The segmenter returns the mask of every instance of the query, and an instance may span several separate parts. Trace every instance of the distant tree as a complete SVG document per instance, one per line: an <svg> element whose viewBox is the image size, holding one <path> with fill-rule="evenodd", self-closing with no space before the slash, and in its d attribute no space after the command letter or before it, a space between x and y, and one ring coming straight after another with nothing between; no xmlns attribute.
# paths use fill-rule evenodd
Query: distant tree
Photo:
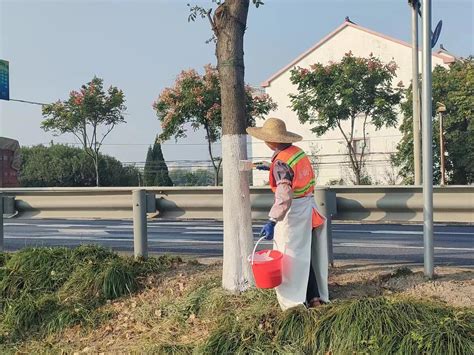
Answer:
<svg viewBox="0 0 474 355"><path fill-rule="evenodd" d="M451 184L462 185L474 183L474 56L458 60L446 68L438 66L434 69L432 79L433 88L432 92L433 98L433 105L432 109L433 117L433 160L434 166L433 175L434 183L440 183L439 117L436 113L436 103L439 102L445 105L447 110L443 117L445 143L447 183ZM412 114L412 89L410 85L406 93L406 101L402 103L402 110L404 119L400 129L404 135L397 148L397 152L395 156L395 161L406 184L413 184L414 178L413 153Z"/></svg>
<svg viewBox="0 0 474 355"><path fill-rule="evenodd" d="M194 70L181 71L173 87L165 88L153 105L161 124L163 130L159 137L162 140L185 138L187 134L186 126L190 125L193 130L204 129L208 146L208 150L215 174L214 183L218 185L221 162L221 158L215 155L212 149L212 144L218 141L221 136L222 119L220 82L218 72L215 67L207 65L202 76ZM248 127L255 125L255 119L262 117L277 107L267 94L257 94L250 86L245 86L246 101L245 110Z"/></svg>
<svg viewBox="0 0 474 355"><path fill-rule="evenodd" d="M170 178L168 172L168 168L163 155L160 143L156 140L153 147L149 147L147 154L146 161L144 169L144 182L145 186L173 186L173 183Z"/></svg>
<svg viewBox="0 0 474 355"><path fill-rule="evenodd" d="M397 66L394 62L385 64L379 59L371 55L367 58L354 57L350 51L337 63L331 63L327 65L317 64L311 65L309 69L297 67L291 71L291 81L297 88L297 93L290 95L292 107L296 112L301 123L308 123L313 126L312 131L319 136L333 129L339 129L344 139L346 146L351 169L354 176L354 183L358 185L368 182L365 167L367 142L366 131L368 125L372 125L377 129L390 126L394 127L397 122L397 113L395 108L401 101L401 83L395 88L392 84ZM362 137L354 137L354 130L357 125L362 125Z"/></svg>
<svg viewBox="0 0 474 355"><path fill-rule="evenodd" d="M82 149L60 144L56 144L48 147L41 145L21 148L22 162L20 170L20 180L21 186L28 187L74 187L95 186L95 168L90 158ZM99 173L101 174L103 186L138 186L139 171L135 168L131 167L125 167L115 158L105 155L99 154Z"/></svg>
<svg viewBox="0 0 474 355"><path fill-rule="evenodd" d="M42 128L46 131L50 131L57 135L68 133L73 134L79 141L85 152L91 159L94 165L96 186L100 186L99 164L100 152L103 142L116 125L125 122L123 114L126 109L124 103L125 101L123 92L116 87L111 86L106 92L103 88L103 79L95 77L90 82L82 86L80 91L71 91L68 100L57 102L43 106L43 115L45 119L42 123Z"/></svg>
<svg viewBox="0 0 474 355"><path fill-rule="evenodd" d="M214 177L212 172L205 169L201 169L193 171L184 168L182 169L175 169L170 172L170 177L173 182L174 186L212 186L214 183Z"/></svg>

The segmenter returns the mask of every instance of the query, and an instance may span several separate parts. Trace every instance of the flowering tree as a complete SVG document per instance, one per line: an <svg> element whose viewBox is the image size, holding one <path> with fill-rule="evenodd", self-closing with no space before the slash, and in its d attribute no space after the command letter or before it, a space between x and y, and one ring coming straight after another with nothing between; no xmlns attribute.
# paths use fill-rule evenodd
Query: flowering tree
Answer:
<svg viewBox="0 0 474 355"><path fill-rule="evenodd" d="M396 88L392 84L397 67L393 61L385 64L371 54L368 58L354 57L350 51L342 59L339 63L331 63L324 65L318 63L313 65L309 69L297 67L291 71L291 82L297 86L297 93L290 95L293 109L297 112L300 122L313 125L312 131L319 136L333 129L338 129L344 138L350 163L351 169L354 175L354 183L358 185L368 179L365 170L366 149L367 145L366 136L367 125L372 124L377 129L389 126L395 126L397 122L397 113L394 107L400 103L402 94L401 81ZM356 124L362 127L362 137L354 137ZM346 129L344 122L348 122Z"/></svg>
<svg viewBox="0 0 474 355"><path fill-rule="evenodd" d="M201 128L205 130L209 153L215 172L215 185L218 186L219 175L222 159L215 156L212 150L212 144L219 140L221 136L222 119L220 83L217 69L209 64L204 67L204 74L200 75L195 69L183 71L179 74L173 87L165 88L153 105L162 126L162 132L158 139L167 140L173 137L177 139L187 137L186 125L190 124L193 130L197 130ZM263 116L276 107L267 94L257 94L250 86L245 86L246 102L245 107L247 126L255 126L255 119Z"/></svg>
<svg viewBox="0 0 474 355"><path fill-rule="evenodd" d="M106 92L103 88L103 79L94 76L92 81L83 86L79 91L71 91L68 100L55 102L44 106L42 111L43 115L46 119L42 122L42 128L46 131L51 131L56 135L67 133L71 133L78 139L87 155L92 159L95 167L96 186L100 186L99 171L99 166L100 150L105 139L110 133L116 125L125 122L123 114L126 109L124 102L125 100L123 92L116 87L111 86Z"/></svg>

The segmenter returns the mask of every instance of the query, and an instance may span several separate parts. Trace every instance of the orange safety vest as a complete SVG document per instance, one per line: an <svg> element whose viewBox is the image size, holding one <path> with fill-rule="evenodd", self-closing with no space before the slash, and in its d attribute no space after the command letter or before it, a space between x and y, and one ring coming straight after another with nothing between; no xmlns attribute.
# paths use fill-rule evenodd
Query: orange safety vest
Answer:
<svg viewBox="0 0 474 355"><path fill-rule="evenodd" d="M272 191L275 192L277 187L276 181L274 177L274 167L277 160L283 161L285 163L292 169L294 174L292 182L293 198L301 198L301 197L313 195L315 184L315 175L309 159L301 148L300 148L293 145L281 151L272 159L272 163L270 169L270 175L269 180ZM312 225L314 229L324 223L324 218L319 214L317 210L313 209L312 220Z"/></svg>

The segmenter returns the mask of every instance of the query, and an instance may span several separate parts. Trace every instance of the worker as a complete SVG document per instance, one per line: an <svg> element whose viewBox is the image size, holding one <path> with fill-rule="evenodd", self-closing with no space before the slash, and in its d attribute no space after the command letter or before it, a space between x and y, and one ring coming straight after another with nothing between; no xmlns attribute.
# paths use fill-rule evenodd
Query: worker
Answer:
<svg viewBox="0 0 474 355"><path fill-rule="evenodd" d="M269 148L274 151L271 163L261 163L256 165L257 169L270 171L269 180L270 186L275 195L274 203L269 213L269 219L260 232L268 240L274 240L273 248L283 253L282 276L282 283L276 289L277 298L280 306L284 310L304 304L309 307L313 307L329 302L328 283L328 264L327 243L325 229L325 217L319 212L313 195L315 186L315 175L309 159L303 150L292 144L303 139L300 135L287 131L284 121L277 118L270 118L260 127L247 127L247 133L256 138L264 141ZM312 254L317 256L318 261L311 258Z"/></svg>

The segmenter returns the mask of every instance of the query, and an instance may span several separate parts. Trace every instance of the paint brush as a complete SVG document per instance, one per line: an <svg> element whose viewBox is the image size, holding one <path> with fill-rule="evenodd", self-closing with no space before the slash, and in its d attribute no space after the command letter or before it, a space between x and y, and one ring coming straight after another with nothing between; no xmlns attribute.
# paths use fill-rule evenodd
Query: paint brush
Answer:
<svg viewBox="0 0 474 355"><path fill-rule="evenodd" d="M249 171L253 169L254 165L251 160L240 160L239 163L239 171Z"/></svg>

